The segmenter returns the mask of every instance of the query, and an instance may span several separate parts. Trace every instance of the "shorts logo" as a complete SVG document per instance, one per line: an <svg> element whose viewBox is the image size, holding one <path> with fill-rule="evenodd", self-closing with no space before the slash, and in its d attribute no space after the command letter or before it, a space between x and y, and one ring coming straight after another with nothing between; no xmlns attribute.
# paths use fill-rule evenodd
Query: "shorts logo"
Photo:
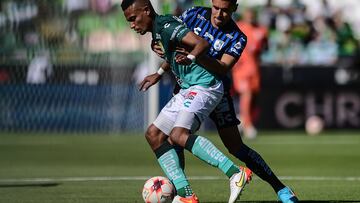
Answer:
<svg viewBox="0 0 360 203"><path fill-rule="evenodd" d="M197 92L189 92L185 97L185 99L191 100L195 99L194 98L197 94Z"/></svg>
<svg viewBox="0 0 360 203"><path fill-rule="evenodd" d="M192 91L188 93L185 97L186 102L185 100L184 105L184 106L188 108L191 104L191 100L193 100L197 94L197 92L194 92Z"/></svg>
<svg viewBox="0 0 360 203"><path fill-rule="evenodd" d="M185 103L184 101L184 106L188 108L190 106L191 102L192 101L186 101Z"/></svg>

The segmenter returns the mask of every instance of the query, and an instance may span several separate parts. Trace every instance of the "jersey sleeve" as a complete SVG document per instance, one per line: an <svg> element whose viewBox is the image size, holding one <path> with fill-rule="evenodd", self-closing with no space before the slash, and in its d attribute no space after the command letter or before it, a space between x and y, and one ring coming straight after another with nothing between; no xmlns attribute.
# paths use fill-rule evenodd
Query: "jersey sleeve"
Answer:
<svg viewBox="0 0 360 203"><path fill-rule="evenodd" d="M193 19L191 18L195 15L197 8L198 7L193 7L189 9L188 9L182 13L182 15L178 17L186 24L188 23L190 19Z"/></svg>
<svg viewBox="0 0 360 203"><path fill-rule="evenodd" d="M174 20L169 20L163 23L163 27L161 31L161 35L163 39L164 40L171 41L176 43L181 42L182 38L189 32L191 31L186 26L180 19L176 19L176 17L173 17Z"/></svg>
<svg viewBox="0 0 360 203"><path fill-rule="evenodd" d="M241 55L247 43L247 39L246 35L242 34L241 35L233 40L232 40L231 44L227 49L225 52L227 54L232 56L236 58L239 58Z"/></svg>

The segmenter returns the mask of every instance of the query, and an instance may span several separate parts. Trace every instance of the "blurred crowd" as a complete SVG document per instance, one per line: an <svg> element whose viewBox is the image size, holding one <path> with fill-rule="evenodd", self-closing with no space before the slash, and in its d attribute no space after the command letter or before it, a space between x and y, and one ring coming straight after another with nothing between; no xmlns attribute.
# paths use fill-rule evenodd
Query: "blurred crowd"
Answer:
<svg viewBox="0 0 360 203"><path fill-rule="evenodd" d="M353 30L351 24L343 18L343 10L330 4L327 0L319 0L321 3L321 11L314 16L309 14L307 5L300 0L289 0L290 3L286 6L275 5L272 0L266 0L265 4L260 6L248 7L242 5L242 1L238 1L239 5L237 15L233 17L237 20L242 19L248 9L255 13L252 24L262 27L266 27L268 31L267 44L261 54L261 62L267 64L278 64L290 67L296 65L307 65L330 66L336 64L345 68L353 65L354 61L359 53L359 42L356 35ZM177 0L177 4L174 7L174 14L178 15L191 4L195 3L190 0Z"/></svg>
<svg viewBox="0 0 360 203"><path fill-rule="evenodd" d="M343 19L342 10L336 10L331 7L327 0L321 0L322 6L322 11L312 18L308 15L308 10L306 5L299 0L292 0L290 7L282 8L273 5L272 0L268 0L266 5L258 9L258 22L269 29L268 44L268 48L262 56L263 63L276 63L291 66L298 64L325 65L323 66L331 65L338 63L344 66L350 66L359 49L359 42L357 40L350 24Z"/></svg>
<svg viewBox="0 0 360 203"><path fill-rule="evenodd" d="M3 45L0 49L1 54L12 52L16 52L21 48L30 49L35 47L57 49L67 48L71 50L80 49L86 52L97 53L118 52L122 53L133 52L143 52L149 48L144 46L143 39L139 39L128 27L119 7L121 0L29 0L25 1L15 0L6 0L0 2L0 41ZM268 28L267 44L260 57L262 63L269 64L279 64L290 67L296 65L314 65L327 66L337 64L343 67L351 66L359 52L358 33L354 33L351 24L343 19L343 10L334 7L326 0L321 0L322 10L315 16L310 16L307 5L300 0L289 0L287 7L275 5L272 0L267 0L265 4L249 8L239 0L238 12L234 18L240 21L245 10L250 9L254 11L256 15L253 23ZM178 15L188 8L195 5L208 6L212 4L207 0L158 0L162 13L170 13ZM64 51L60 56L64 58L69 57L76 58L76 54L68 54Z"/></svg>

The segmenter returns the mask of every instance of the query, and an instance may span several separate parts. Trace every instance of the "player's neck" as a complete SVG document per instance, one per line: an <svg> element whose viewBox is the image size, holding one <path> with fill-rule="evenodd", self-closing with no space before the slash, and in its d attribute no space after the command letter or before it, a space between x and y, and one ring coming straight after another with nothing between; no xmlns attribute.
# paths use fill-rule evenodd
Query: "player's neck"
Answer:
<svg viewBox="0 0 360 203"><path fill-rule="evenodd" d="M214 18L211 17L210 21L213 27L217 29L219 29L219 25L218 27L214 21Z"/></svg>

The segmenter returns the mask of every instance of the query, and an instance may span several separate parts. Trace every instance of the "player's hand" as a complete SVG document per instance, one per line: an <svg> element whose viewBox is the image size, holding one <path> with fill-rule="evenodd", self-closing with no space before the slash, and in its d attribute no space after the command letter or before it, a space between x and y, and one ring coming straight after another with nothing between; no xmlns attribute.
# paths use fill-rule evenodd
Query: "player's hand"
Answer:
<svg viewBox="0 0 360 203"><path fill-rule="evenodd" d="M153 40L152 40L151 44L151 48L159 57L164 58L165 56L164 52L161 46L157 41Z"/></svg>
<svg viewBox="0 0 360 203"><path fill-rule="evenodd" d="M146 76L140 84L139 87L139 91L146 91L152 86L158 82L161 78L161 75L160 75L156 73Z"/></svg>
<svg viewBox="0 0 360 203"><path fill-rule="evenodd" d="M193 62L188 58L187 59L187 55L181 53L177 53L177 56L176 54L175 59L176 63L183 65L189 65Z"/></svg>
<svg viewBox="0 0 360 203"><path fill-rule="evenodd" d="M176 49L175 49L177 53L179 53L187 56L187 55L191 53L189 52L184 48L180 47L176 47Z"/></svg>

